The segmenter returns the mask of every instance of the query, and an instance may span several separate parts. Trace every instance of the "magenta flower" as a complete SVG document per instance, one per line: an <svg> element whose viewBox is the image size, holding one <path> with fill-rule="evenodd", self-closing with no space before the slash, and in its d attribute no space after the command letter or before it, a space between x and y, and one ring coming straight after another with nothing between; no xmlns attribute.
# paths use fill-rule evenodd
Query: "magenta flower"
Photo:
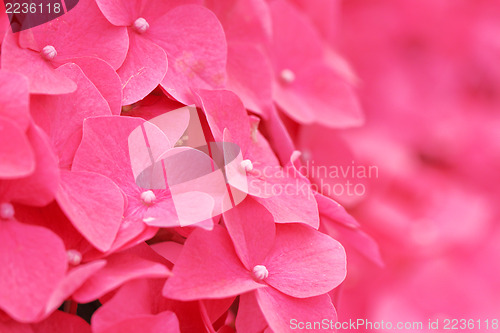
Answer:
<svg viewBox="0 0 500 333"><path fill-rule="evenodd" d="M218 21L212 13L203 7L189 4L199 1L184 1L166 2L157 0L153 1L120 1L98 0L97 2L101 10L110 22L128 32L129 40L129 48L124 64L117 70L122 81L123 93L123 104L128 105L142 99L161 83L163 88L176 99L186 104L192 101L190 88L218 88L223 87L225 80L226 46L223 32ZM167 58L169 63L167 72Z"/></svg>
<svg viewBox="0 0 500 333"><path fill-rule="evenodd" d="M28 81L24 76L6 71L0 71L0 87L1 91L0 98L0 139L3 143L9 141L11 145L1 145L0 150L0 179L5 178L17 178L29 175L35 170L35 158L34 153L27 136L26 131L30 123Z"/></svg>
<svg viewBox="0 0 500 333"><path fill-rule="evenodd" d="M335 311L327 293L341 283L345 277L345 254L341 245L330 237L302 224L274 224L273 216L262 206L249 198L234 209L224 213L224 220L227 230L218 226L211 231L196 230L190 235L174 267L172 276L167 280L163 292L166 297L185 301L205 298L214 299L241 295L241 306L255 298L269 326L277 332L287 331L290 318L307 318L311 320L319 318L328 318L335 320ZM245 311L238 316L242 322L248 322Z"/></svg>

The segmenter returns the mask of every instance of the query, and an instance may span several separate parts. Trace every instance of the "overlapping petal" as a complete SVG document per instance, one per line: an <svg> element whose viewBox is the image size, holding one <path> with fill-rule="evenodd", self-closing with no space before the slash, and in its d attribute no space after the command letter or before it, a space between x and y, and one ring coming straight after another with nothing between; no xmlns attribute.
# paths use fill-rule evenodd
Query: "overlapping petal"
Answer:
<svg viewBox="0 0 500 333"><path fill-rule="evenodd" d="M64 277L67 267L67 261L64 245L60 238L51 231L43 227L27 225L13 220L1 221L2 225L0 229L0 262L0 276L2 287L0 291L0 307L13 318L21 322L30 322L38 318L44 310L52 294Z"/></svg>
<svg viewBox="0 0 500 333"><path fill-rule="evenodd" d="M301 298L316 296L326 293L336 287L346 278L346 267L345 250L339 242L326 235L319 232L308 226L297 224L277 224L276 237L273 248L268 255L264 264L269 272L269 276L265 281L270 285L290 296Z"/></svg>

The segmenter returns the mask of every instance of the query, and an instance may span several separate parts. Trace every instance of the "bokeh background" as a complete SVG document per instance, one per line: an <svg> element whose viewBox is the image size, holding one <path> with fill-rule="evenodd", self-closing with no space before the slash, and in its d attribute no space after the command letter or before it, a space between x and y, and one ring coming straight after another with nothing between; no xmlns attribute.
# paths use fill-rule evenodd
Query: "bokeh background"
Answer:
<svg viewBox="0 0 500 333"><path fill-rule="evenodd" d="M441 319L440 331L444 319L491 320L500 318L500 232L499 228L500 174L500 2L487 0L347 0L338 2L337 12L338 24L333 33L326 37L348 61L353 73L351 79L356 86L366 118L366 124L362 128L337 131L358 163L378 166L380 176L367 182L367 194L356 200L340 200L378 243L385 266L381 268L351 251L348 255L348 275L339 299L339 319L343 321L360 318L376 321L422 321L425 327L429 320ZM332 148L332 154L341 161L346 156ZM486 332L486 327L477 325L468 331ZM316 12L319 23L321 14Z"/></svg>

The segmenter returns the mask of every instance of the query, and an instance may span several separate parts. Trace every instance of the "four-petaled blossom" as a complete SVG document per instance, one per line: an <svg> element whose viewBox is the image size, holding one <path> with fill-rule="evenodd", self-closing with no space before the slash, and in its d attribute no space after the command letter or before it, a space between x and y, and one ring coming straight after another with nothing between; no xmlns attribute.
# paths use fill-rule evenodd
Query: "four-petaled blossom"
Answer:
<svg viewBox="0 0 500 333"><path fill-rule="evenodd" d="M275 224L272 215L261 205L249 197L243 203L223 214L227 230L219 226L210 231L197 230L190 235L174 267L171 278L167 280L163 292L166 297L185 301L197 299L224 298L242 294L240 306L246 308L248 302L257 302L269 326L276 332L285 332L291 318L301 318L307 320L329 318L336 321L333 306L327 293L341 283L345 277L346 271L345 251L340 243L308 226L300 224ZM237 322L250 322L247 312L238 313ZM246 331L254 331L248 327L240 327Z"/></svg>

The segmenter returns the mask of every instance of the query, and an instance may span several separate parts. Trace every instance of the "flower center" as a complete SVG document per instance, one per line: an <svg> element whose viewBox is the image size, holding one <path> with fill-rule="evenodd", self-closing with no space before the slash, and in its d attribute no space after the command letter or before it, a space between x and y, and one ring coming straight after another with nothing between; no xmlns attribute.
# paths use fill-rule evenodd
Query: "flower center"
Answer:
<svg viewBox="0 0 500 333"><path fill-rule="evenodd" d="M281 71L280 75L281 79L284 83L289 84L295 81L295 75L293 71L289 69L285 69Z"/></svg>
<svg viewBox="0 0 500 333"><path fill-rule="evenodd" d="M261 281L267 278L269 274L269 273L266 267L262 265L257 265L253 268L252 272L253 276L256 280Z"/></svg>
<svg viewBox="0 0 500 333"><path fill-rule="evenodd" d="M52 60L57 56L57 52L53 45L48 45L44 47L41 52L40 52L43 58L47 60Z"/></svg>
<svg viewBox="0 0 500 333"><path fill-rule="evenodd" d="M144 192L142 192L140 197L143 203L148 205L153 204L156 199L156 197L152 190L148 190Z"/></svg>
<svg viewBox="0 0 500 333"><path fill-rule="evenodd" d="M133 25L134 30L140 34L142 34L146 32L149 28L149 24L143 17L136 19Z"/></svg>
<svg viewBox="0 0 500 333"><path fill-rule="evenodd" d="M251 161L252 160L246 159L242 161L241 161L240 165L243 170L248 172L253 170L253 165Z"/></svg>
<svg viewBox="0 0 500 333"><path fill-rule="evenodd" d="M7 220L12 219L15 213L14 207L9 203L3 203L1 204L0 205L0 218L3 219Z"/></svg>
<svg viewBox="0 0 500 333"><path fill-rule="evenodd" d="M69 264L75 266L80 264L82 260L82 255L79 251L72 249L71 249L67 251L67 259Z"/></svg>

